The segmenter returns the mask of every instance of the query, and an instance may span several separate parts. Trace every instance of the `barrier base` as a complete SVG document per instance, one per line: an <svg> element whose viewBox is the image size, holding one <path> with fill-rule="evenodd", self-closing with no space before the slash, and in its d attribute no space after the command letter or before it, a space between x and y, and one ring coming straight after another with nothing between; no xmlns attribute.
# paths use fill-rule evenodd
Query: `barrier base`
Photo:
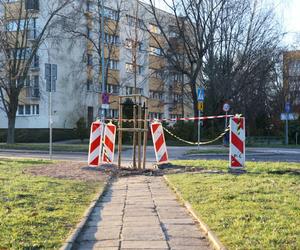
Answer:
<svg viewBox="0 0 300 250"><path fill-rule="evenodd" d="M241 174L246 174L247 172L247 170L245 169L237 169L229 168L228 171L228 173L240 175Z"/></svg>

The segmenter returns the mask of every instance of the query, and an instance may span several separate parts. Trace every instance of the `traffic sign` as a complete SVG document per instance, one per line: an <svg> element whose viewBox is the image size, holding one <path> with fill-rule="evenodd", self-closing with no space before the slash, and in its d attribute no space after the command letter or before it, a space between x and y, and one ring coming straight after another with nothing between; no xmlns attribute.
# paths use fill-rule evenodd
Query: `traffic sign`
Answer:
<svg viewBox="0 0 300 250"><path fill-rule="evenodd" d="M45 65L45 79L51 81L51 64L47 63Z"/></svg>
<svg viewBox="0 0 300 250"><path fill-rule="evenodd" d="M56 81L57 79L57 64L52 64L51 67L51 75L52 81Z"/></svg>
<svg viewBox="0 0 300 250"><path fill-rule="evenodd" d="M228 103L224 103L223 107L223 111L226 112L228 112L230 109L230 105Z"/></svg>
<svg viewBox="0 0 300 250"><path fill-rule="evenodd" d="M57 71L57 65L55 64L45 63L45 73L46 87L46 91L49 92L55 92L56 90Z"/></svg>
<svg viewBox="0 0 300 250"><path fill-rule="evenodd" d="M109 94L107 93L103 93L102 96L102 104L109 104Z"/></svg>
<svg viewBox="0 0 300 250"><path fill-rule="evenodd" d="M291 111L291 103L289 102L288 101L285 105L285 111L286 113L290 113Z"/></svg>
<svg viewBox="0 0 300 250"><path fill-rule="evenodd" d="M202 112L203 112L204 108L204 103L202 102L198 102L198 110Z"/></svg>
<svg viewBox="0 0 300 250"><path fill-rule="evenodd" d="M197 100L201 102L203 102L205 97L205 92L204 88L198 88Z"/></svg>
<svg viewBox="0 0 300 250"><path fill-rule="evenodd" d="M289 120L297 120L299 117L299 115L295 113L282 113L281 115L281 119L282 121Z"/></svg>
<svg viewBox="0 0 300 250"><path fill-rule="evenodd" d="M102 104L101 107L103 109L108 110L109 108L109 104Z"/></svg>

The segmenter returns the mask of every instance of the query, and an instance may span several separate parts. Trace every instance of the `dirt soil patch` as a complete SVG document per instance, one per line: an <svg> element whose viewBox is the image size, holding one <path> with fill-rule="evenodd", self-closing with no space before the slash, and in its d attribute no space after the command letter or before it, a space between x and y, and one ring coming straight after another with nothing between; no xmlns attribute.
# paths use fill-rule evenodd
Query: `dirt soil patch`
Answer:
<svg viewBox="0 0 300 250"><path fill-rule="evenodd" d="M103 181L107 178L110 173L106 168L96 168L88 167L85 163L71 162L58 162L60 163L48 164L44 165L25 169L24 173L30 174L36 176L44 176L62 179L68 179L88 181Z"/></svg>
<svg viewBox="0 0 300 250"><path fill-rule="evenodd" d="M210 173L215 172L219 173L221 171L210 171L199 168L188 167L180 166L169 164L165 164L161 166L156 166L152 169L138 170L127 168L123 168L119 169L114 165L106 165L98 167L88 167L85 163L71 162L59 162L54 164L48 164L40 166L25 169L24 172L35 176L44 176L62 179L68 179L88 181L101 181L105 180L108 176L119 177L119 178L124 177L136 175L161 176L165 174L175 174L191 172L192 173L197 172L206 173Z"/></svg>

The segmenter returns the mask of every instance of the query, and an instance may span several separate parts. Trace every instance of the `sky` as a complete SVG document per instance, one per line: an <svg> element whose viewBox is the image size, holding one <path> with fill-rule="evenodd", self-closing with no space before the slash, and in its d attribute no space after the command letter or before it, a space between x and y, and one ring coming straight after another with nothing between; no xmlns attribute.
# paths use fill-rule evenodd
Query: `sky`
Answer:
<svg viewBox="0 0 300 250"><path fill-rule="evenodd" d="M275 9L278 16L279 22L282 24L283 32L287 33L287 34L284 39L283 44L287 46L292 48L296 48L300 49L300 0L260 0L263 2L273 5ZM161 0L154 0L157 7L165 10L165 6ZM298 42L297 39L297 33L299 33L298 38ZM145 0L143 1L147 2L149 1ZM297 47L297 41L299 45Z"/></svg>
<svg viewBox="0 0 300 250"><path fill-rule="evenodd" d="M279 17L284 25L284 29L288 34L284 40L286 45L292 46L296 46L296 37L297 37L296 33L299 33L298 37L299 35L300 37L300 17L299 13L300 9L300 1L298 0L281 0L279 4L276 7ZM299 49L300 45L297 46ZM300 41L297 42L300 43Z"/></svg>

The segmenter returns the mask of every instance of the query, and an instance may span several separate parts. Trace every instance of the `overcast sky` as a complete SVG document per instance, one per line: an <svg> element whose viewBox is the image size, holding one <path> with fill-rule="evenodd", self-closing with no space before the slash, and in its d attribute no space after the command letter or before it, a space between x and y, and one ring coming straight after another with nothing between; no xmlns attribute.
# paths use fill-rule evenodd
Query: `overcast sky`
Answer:
<svg viewBox="0 0 300 250"><path fill-rule="evenodd" d="M284 44L290 46L296 46L296 33L299 33L299 38L300 36L300 0L261 0L267 2L275 7L279 20L282 24L283 26L284 32L288 32L288 34L285 38L284 40ZM156 7L163 9L165 9L165 7L162 0L155 0ZM299 46L297 46L300 50L300 39L298 39ZM147 2L149 1L145 0L143 1Z"/></svg>

